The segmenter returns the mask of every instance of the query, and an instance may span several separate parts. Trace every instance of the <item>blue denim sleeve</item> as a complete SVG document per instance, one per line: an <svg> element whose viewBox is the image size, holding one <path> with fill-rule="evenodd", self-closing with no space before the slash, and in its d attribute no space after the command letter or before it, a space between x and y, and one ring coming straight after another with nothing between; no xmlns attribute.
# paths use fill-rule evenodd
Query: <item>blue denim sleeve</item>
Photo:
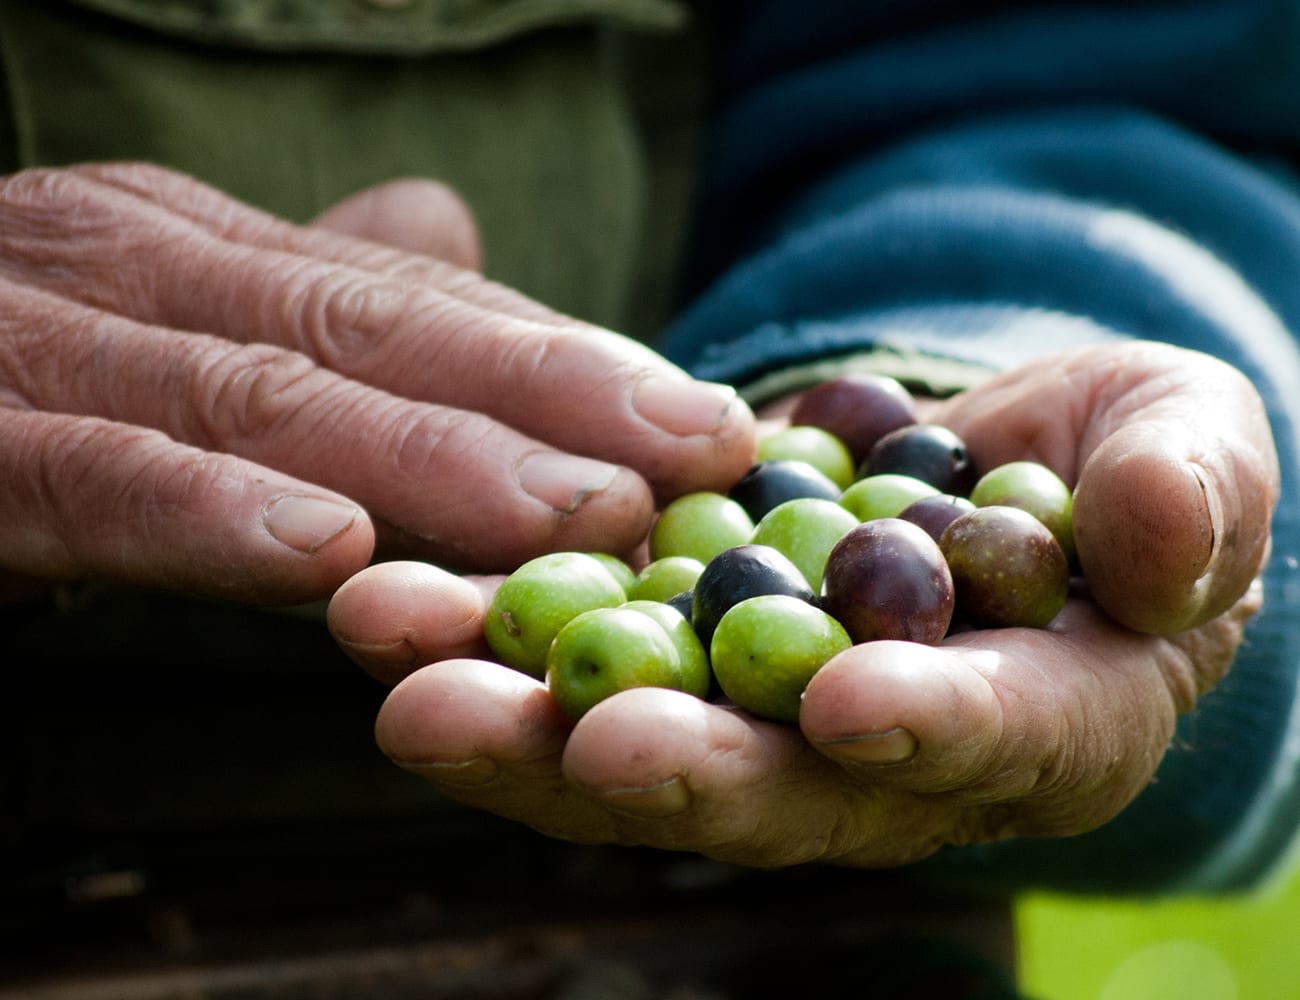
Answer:
<svg viewBox="0 0 1300 1000"><path fill-rule="evenodd" d="M1296 458L1300 421L1300 193L1285 167L1232 153L1150 106L1055 99L980 113L972 107L831 157L820 172L801 162L765 172L733 149L714 149L712 185L732 176L731 210L769 198L761 219L748 209L725 251L706 242L700 292L663 340L668 355L701 376L745 385L773 372L827 357L891 347L1003 369L1066 346L1118 338L1156 339L1207 352L1238 366L1253 380L1268 406L1284 476L1262 612L1253 620L1230 676L1185 717L1152 785L1111 824L1082 836L951 849L925 865L935 875L1004 890L1039 887L1078 892L1133 893L1228 891L1255 885L1280 864L1300 827L1300 650L1292 639L1300 622L1300 473ZM767 115L752 154L781 149L782 116ZM732 145L746 132L724 116L718 133ZM791 134L808 132L815 111L793 116ZM776 84L767 81L765 101L776 101ZM835 86L847 85L842 58Z"/></svg>

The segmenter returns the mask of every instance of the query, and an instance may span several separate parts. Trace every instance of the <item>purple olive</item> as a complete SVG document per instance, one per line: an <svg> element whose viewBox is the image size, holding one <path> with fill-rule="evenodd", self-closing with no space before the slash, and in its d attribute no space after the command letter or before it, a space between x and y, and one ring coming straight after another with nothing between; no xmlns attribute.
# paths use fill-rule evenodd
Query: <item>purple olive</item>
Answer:
<svg viewBox="0 0 1300 1000"><path fill-rule="evenodd" d="M1069 586L1069 566L1064 552L1050 530L1032 515L1018 508L994 505L981 507L954 520L944 532L939 544L952 574L960 619L976 628L1021 627L1041 627L1047 625L1064 606Z"/></svg>
<svg viewBox="0 0 1300 1000"><path fill-rule="evenodd" d="M827 560L823 582L822 608L838 620L856 643L880 639L895 639L936 644L947 634L954 612L954 583L937 542L916 524L896 518L880 518L862 523L844 536L831 552Z"/></svg>

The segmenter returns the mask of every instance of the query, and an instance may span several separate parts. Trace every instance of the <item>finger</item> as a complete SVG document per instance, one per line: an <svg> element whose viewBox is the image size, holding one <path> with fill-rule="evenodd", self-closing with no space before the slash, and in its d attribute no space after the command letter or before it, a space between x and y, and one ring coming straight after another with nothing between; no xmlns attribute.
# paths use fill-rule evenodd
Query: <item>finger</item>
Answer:
<svg viewBox="0 0 1300 1000"><path fill-rule="evenodd" d="M410 550L458 566L508 568L541 551L557 547L625 551L644 537L654 510L647 486L630 471L601 462L560 453L478 415L411 402L351 381L316 366L301 355L265 345L240 345L217 338L148 327L0 282L0 375L30 408L93 415L133 425L153 427L206 450L238 455L351 497L396 530ZM57 338L59 352L47 350Z"/></svg>
<svg viewBox="0 0 1300 1000"><path fill-rule="evenodd" d="M1220 632L1167 639L1141 635L1112 623L1085 601L1072 600L1050 628L993 630L956 635L939 647L887 642L860 645L830 661L808 686L801 709L801 726L811 744L865 782L984 808L966 814L974 826L960 833L963 839L986 840L1009 835L1059 835L1083 832L1111 818L1149 781L1172 736L1177 715L1190 709L1199 693L1226 670L1240 636L1241 616L1225 616Z"/></svg>
<svg viewBox="0 0 1300 1000"><path fill-rule="evenodd" d="M495 312L559 326L588 329L588 325L558 312L512 289L489 280L458 262L417 250L379 231L377 224L332 216L329 211L310 226L299 226L235 200L216 189L181 174L152 164L86 164L73 168L78 176L145 201L166 213L190 221L206 232L230 241L328 261L413 284L424 285ZM440 216L455 214L454 194L440 184L426 182L443 190L416 212L420 217L435 210ZM380 214L385 218L394 210L387 194ZM401 185L396 189L405 198L417 193ZM452 241L461 246L469 240L463 236Z"/></svg>
<svg viewBox="0 0 1300 1000"><path fill-rule="evenodd" d="M894 864L935 848L951 818L942 812L859 789L807 747L794 729L754 721L731 711L670 692L642 690L604 702L577 723L563 752L565 783L553 784L554 812L531 820L559 830L565 803L577 796L582 827L563 834L573 840L591 837L597 829L604 840L700 851L725 860L774 866L819 858L852 859L855 863ZM455 656L454 642L481 642L481 612L492 582L460 579L419 563L388 563L368 568L347 582L331 601L328 618L334 635L371 674L386 680L407 671L420 657ZM486 667L458 667L419 672L420 683L405 683L390 699L392 711L402 707L404 750L393 752L406 761L438 761L443 767L413 770L438 783L448 761L482 757L465 748L490 728L508 735L516 723L498 725L498 716L478 730L468 723L453 747L447 744L453 731L432 706L448 703L475 719L484 718L478 675L498 676ZM533 696L534 686L514 679L490 691L503 701L491 711L512 717L511 693ZM495 775L506 761L537 758L537 751L499 742L494 745ZM483 788L477 804L504 814L512 809L503 792L498 802ZM383 741L392 749L396 739L395 715L388 720Z"/></svg>
<svg viewBox="0 0 1300 1000"><path fill-rule="evenodd" d="M774 867L818 859L864 864L898 864L938 848L950 808L894 793L854 789L840 770L806 747L790 727L759 723L679 692L647 688L624 692L598 705L573 728L560 717L542 683L499 665L473 660L449 660L423 668L400 683L387 698L376 723L377 743L394 761L461 801L571 841L629 844L698 852L728 862Z"/></svg>
<svg viewBox="0 0 1300 1000"><path fill-rule="evenodd" d="M501 577L467 578L451 574L425 563L399 561L375 564L354 575L331 597L326 622L333 636L350 657L380 681L392 685L420 666L440 660L490 656L483 634L483 620L492 590Z"/></svg>
<svg viewBox="0 0 1300 1000"><path fill-rule="evenodd" d="M470 210L463 200L447 186L430 180L402 179L366 189L336 204L315 218L312 225L449 263L461 268L479 272L482 268L482 250L476 223Z"/></svg>
<svg viewBox="0 0 1300 1000"><path fill-rule="evenodd" d="M598 704L578 722L566 746L563 762L568 779L616 816L619 841L677 850L692 850L726 862L762 867L778 867L820 861L875 867L903 864L927 856L948 840L961 810L944 803L855 782L808 746L796 728L762 721L679 692L644 687L623 692Z"/></svg>
<svg viewBox="0 0 1300 1000"><path fill-rule="evenodd" d="M1276 466L1266 461L1263 452L1230 430L1210 439L1204 427L1191 427L1171 415L1171 419L1151 419L1111 435L1088 459L1079 479L1074 511L1075 531L1080 563L1094 598L1119 620L1133 628L1152 633L1170 633L1195 627L1227 611L1261 571L1268 549L1272 511L1277 497Z"/></svg>
<svg viewBox="0 0 1300 1000"><path fill-rule="evenodd" d="M209 453L174 442L157 432L90 418L0 408L0 528L0 559L6 569L38 579L108 578L153 587L186 591L229 600L270 604L302 602L324 596L369 560L374 535L364 511L344 497L227 455Z"/></svg>
<svg viewBox="0 0 1300 1000"><path fill-rule="evenodd" d="M984 468L1015 458L1034 458L1051 466L1075 488L1074 527L1080 562L1094 598L1113 616L1136 630L1166 634L1194 627L1223 613L1243 595L1261 568L1268 546L1271 516L1278 494L1279 471L1266 413L1252 385L1234 368L1207 356L1159 344L1134 343L1073 351L1028 371L1005 375L949 404L940 415L965 437L977 462Z"/></svg>
<svg viewBox="0 0 1300 1000"><path fill-rule="evenodd" d="M392 690L378 714L375 730L378 747L398 765L418 775L459 801L527 824L550 835L573 841L610 842L614 832L605 810L568 785L560 770L560 760L570 728L541 682L503 666L479 660L456 659L430 665L410 675Z"/></svg>
<svg viewBox="0 0 1300 1000"><path fill-rule="evenodd" d="M752 462L754 448L753 415L730 387L696 382L636 342L604 330L504 313L434 286L378 273L285 246L277 228L245 220L241 209L226 209L218 232L141 199L125 221L118 200L123 192L82 175L60 175L59 201L80 207L80 238L34 247L21 241L8 251L13 260L56 257L61 266L36 268L29 277L65 295L161 325L283 345L311 356L334 370L401 395L488 414L564 450L621 464L639 471L661 497L731 485ZM25 186L9 181L7 201L31 211L50 207L42 176L19 175ZM117 267L93 286L61 276L99 268L108 232ZM241 241L259 235L270 247ZM334 236L316 229L314 241Z"/></svg>

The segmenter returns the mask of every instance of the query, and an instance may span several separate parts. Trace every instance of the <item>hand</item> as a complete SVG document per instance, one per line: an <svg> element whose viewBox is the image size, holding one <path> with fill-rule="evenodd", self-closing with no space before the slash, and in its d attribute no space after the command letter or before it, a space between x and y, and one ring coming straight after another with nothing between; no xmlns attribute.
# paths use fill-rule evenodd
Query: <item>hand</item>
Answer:
<svg viewBox="0 0 1300 1000"><path fill-rule="evenodd" d="M0 480L0 584L96 577L249 601L291 602L323 597L380 551L432 559L460 569L499 570L552 547L625 551L645 535L657 498L720 485L753 460L753 417L727 388L698 383L633 341L563 317L477 274L478 239L468 212L444 187L406 181L357 195L306 228L280 221L177 174L139 164L24 172L0 181Z"/></svg>
<svg viewBox="0 0 1300 1000"><path fill-rule="evenodd" d="M962 432L983 467L1014 458L1037 458L1079 483L1078 524L1094 588L1128 600L1138 622L1181 630L1150 635L1119 625L1085 596L1073 597L1050 628L957 633L936 648L891 641L858 645L827 664L806 690L799 731L670 691L645 689L621 692L571 727L560 718L541 683L482 659L481 618L493 581L460 579L411 562L373 566L342 587L330 607L331 626L355 658L377 675L396 678L420 662L439 661L409 674L390 694L376 724L379 744L392 758L459 800L524 822L556 837L696 851L728 861L768 867L821 860L856 866L892 866L924 857L945 844L1079 833L1110 819L1148 783L1172 735L1175 720L1224 674L1261 594L1257 584L1278 480L1270 432L1254 389L1237 372L1202 356L1148 343L1068 353L1011 373L942 404L928 415Z"/></svg>

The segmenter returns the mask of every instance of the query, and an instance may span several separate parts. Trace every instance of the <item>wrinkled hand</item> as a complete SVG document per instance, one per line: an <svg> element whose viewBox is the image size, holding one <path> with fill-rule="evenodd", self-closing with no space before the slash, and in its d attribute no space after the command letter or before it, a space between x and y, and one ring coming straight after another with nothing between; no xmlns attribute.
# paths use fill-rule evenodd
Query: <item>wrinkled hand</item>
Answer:
<svg viewBox="0 0 1300 1000"><path fill-rule="evenodd" d="M465 206L439 184L400 182L356 195L308 227L291 226L177 174L139 164L25 172L0 180L0 482L0 592L19 583L96 577L249 601L290 602L322 597L370 560L375 546L464 569L499 570L552 547L624 551L645 535L657 498L725 483L752 460L753 415L724 388L697 383L633 341L564 318L476 274L478 236Z"/></svg>
<svg viewBox="0 0 1300 1000"><path fill-rule="evenodd" d="M762 867L819 860L862 866L895 865L922 858L945 844L1080 833L1115 816L1149 781L1171 738L1176 719L1223 675L1261 595L1256 578L1266 553L1278 475L1270 432L1254 389L1238 373L1203 356L1144 343L1058 355L941 403L930 416L961 432L981 467L1017 458L1037 458L1078 484L1077 531L1090 585L1146 633L1118 624L1084 596L1073 597L1050 628L966 632L935 648L892 641L859 645L827 664L807 688L798 731L670 691L635 689L610 698L571 727L560 718L539 682L481 659L481 617L493 581L460 579L411 562L375 566L342 587L330 608L331 626L352 655L376 675L396 678L418 663L440 660L411 674L392 691L377 721L378 742L393 759L457 798L570 840L654 845Z"/></svg>

